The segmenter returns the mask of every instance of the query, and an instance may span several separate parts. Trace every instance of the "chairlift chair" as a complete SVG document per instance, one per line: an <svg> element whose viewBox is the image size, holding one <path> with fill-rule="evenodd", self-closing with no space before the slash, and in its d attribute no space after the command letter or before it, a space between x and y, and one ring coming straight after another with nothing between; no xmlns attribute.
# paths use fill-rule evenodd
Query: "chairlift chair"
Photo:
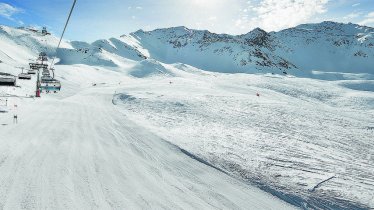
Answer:
<svg viewBox="0 0 374 210"><path fill-rule="evenodd" d="M46 75L41 77L41 82L48 82L54 80L51 76L48 76Z"/></svg>
<svg viewBox="0 0 374 210"><path fill-rule="evenodd" d="M48 92L52 92L56 93L56 92L61 90L61 84L59 80L54 79L50 77L42 79L40 86L40 90L43 92L44 91Z"/></svg>
<svg viewBox="0 0 374 210"><path fill-rule="evenodd" d="M21 73L18 75L18 79L25 80L31 80L31 75L26 73Z"/></svg>
<svg viewBox="0 0 374 210"><path fill-rule="evenodd" d="M50 72L47 70L43 70L42 73L43 76L50 76Z"/></svg>
<svg viewBox="0 0 374 210"><path fill-rule="evenodd" d="M34 70L38 70L42 68L44 69L48 68L48 64L33 63L29 63L30 69Z"/></svg>
<svg viewBox="0 0 374 210"><path fill-rule="evenodd" d="M48 32L46 27L43 27L42 31L42 35L47 36L45 35L49 35L52 34Z"/></svg>
<svg viewBox="0 0 374 210"><path fill-rule="evenodd" d="M5 73L1 73L0 71L0 86L16 86L16 77L10 74Z"/></svg>
<svg viewBox="0 0 374 210"><path fill-rule="evenodd" d="M30 75L26 73L24 73L24 69L22 66L21 70L22 68L22 72L18 75L18 79L27 80L31 80L31 75Z"/></svg>
<svg viewBox="0 0 374 210"><path fill-rule="evenodd" d="M45 52L41 52L39 55L39 56L38 60L44 62L44 61L48 61L48 58L46 53Z"/></svg>
<svg viewBox="0 0 374 210"><path fill-rule="evenodd" d="M31 75L35 75L37 72L37 70L29 69L27 72L27 74Z"/></svg>

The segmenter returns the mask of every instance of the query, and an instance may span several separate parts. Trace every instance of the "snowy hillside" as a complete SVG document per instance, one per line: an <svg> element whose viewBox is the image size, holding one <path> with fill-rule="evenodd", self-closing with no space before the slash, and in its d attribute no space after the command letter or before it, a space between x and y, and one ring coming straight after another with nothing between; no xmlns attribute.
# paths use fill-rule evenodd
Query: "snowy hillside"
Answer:
<svg viewBox="0 0 374 210"><path fill-rule="evenodd" d="M236 73L243 72L256 73L261 72L284 73L309 77L312 70L331 72L354 72L367 73L373 70L374 62L374 28L350 24L343 24L331 22L324 22L319 24L308 24L277 32L268 33L258 28L244 35L236 36L221 34L215 34L208 31L193 30L183 27L160 29L148 32L141 30L129 35L125 35L118 39L100 40L91 44L85 43L72 43L76 51L88 55L83 59L92 61L91 57L101 60L106 60L108 65L116 65L120 67L120 63L105 57L108 53L115 57L122 57L133 60L140 60L148 58L152 58L165 63L185 63L206 70L218 72ZM68 59L64 63L76 63Z"/></svg>
<svg viewBox="0 0 374 210"><path fill-rule="evenodd" d="M4 26L0 26L0 46L1 44L0 53L0 60L10 63L12 62L23 63L27 64L30 58L30 55L35 55L34 58L41 51L45 52L51 57L56 55L56 47L58 43L58 38L51 36L42 36L39 32L35 32L25 29L15 29L10 27ZM63 41L62 47L67 49L71 49L73 47L68 43Z"/></svg>
<svg viewBox="0 0 374 210"><path fill-rule="evenodd" d="M208 31L194 30L183 27L160 29L148 32L142 30L117 38L99 40L92 43L78 42L64 43L65 48L58 52L58 56L61 60L60 64L82 64L113 67L120 67L127 64L129 60L138 61L151 58L164 63L184 63L202 69L215 72L238 73L265 73L288 74L306 77L316 77L311 71L358 73L369 73L373 71L374 61L374 28L350 24L343 24L332 22L323 22L319 24L307 24L277 32L268 33L258 28L244 35L236 36L221 34L215 34ZM3 27L2 33L3 37L17 37L13 40L17 44L26 46L30 50L36 51L40 50L35 43L43 43L40 48L52 55L56 53L51 48L57 40L48 38L38 38L20 30L9 32L9 28Z"/></svg>
<svg viewBox="0 0 374 210"><path fill-rule="evenodd" d="M117 38L99 40L92 43L63 41L63 48L56 53L54 48L59 40L53 36L43 36L36 32L2 26L0 30L0 71L17 75L41 51L46 51L50 57L57 55L56 73L63 86L59 94L43 94L41 99L34 99L35 77L30 81L18 81L18 87L0 87L0 169L0 207L7 209L31 208L78 209L166 208L179 209L288 209L294 206L306 209L374 209L374 157L372 153L374 149L374 29L358 25L324 22L319 24L308 24L277 32L268 33L260 29L238 36L222 35L179 27L146 32L140 31ZM15 112L19 115L20 124L14 125L11 118ZM4 96L8 99L6 107Z"/></svg>
<svg viewBox="0 0 374 210"><path fill-rule="evenodd" d="M324 22L320 24L309 24L301 25L295 28L284 30L280 32L272 34L275 38L280 43L280 47L276 49L276 54L282 54L285 59L289 60L300 69L305 70L320 70L334 72L339 72L372 73L374 69L374 28L367 27L354 24L345 24L330 22Z"/></svg>
<svg viewBox="0 0 374 210"><path fill-rule="evenodd" d="M262 71L279 73L279 71L300 75L300 71L321 70L328 71L349 72L353 71L366 73L373 70L374 62L374 29L367 27L351 24L342 24L331 22L324 22L320 24L303 25L279 32L268 33L260 29L256 29L244 35L237 36L213 34L207 31L200 31L192 30L182 27L156 30L149 32L139 31L130 35L140 41L143 47L149 50L150 56L158 60L168 63L182 62L202 69L223 72L257 72Z"/></svg>

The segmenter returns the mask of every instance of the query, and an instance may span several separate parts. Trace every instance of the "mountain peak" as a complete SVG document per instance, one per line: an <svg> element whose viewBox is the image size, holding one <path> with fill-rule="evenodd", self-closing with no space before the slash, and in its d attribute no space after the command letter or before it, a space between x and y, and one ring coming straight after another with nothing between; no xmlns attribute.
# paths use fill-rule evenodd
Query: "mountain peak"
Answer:
<svg viewBox="0 0 374 210"><path fill-rule="evenodd" d="M321 32L332 31L349 32L353 32L357 30L357 29L361 29L363 28L372 30L373 28L365 26L361 26L357 24L349 23L341 23L330 21L323 21L325 22L318 23L302 24L295 27L297 29L316 30Z"/></svg>
<svg viewBox="0 0 374 210"><path fill-rule="evenodd" d="M266 31L258 27L254 29L249 33L268 33Z"/></svg>
<svg viewBox="0 0 374 210"><path fill-rule="evenodd" d="M247 44L262 46L267 46L269 40L270 34L264 30L260 28L256 28L246 34L240 36L238 37L243 38L246 40Z"/></svg>

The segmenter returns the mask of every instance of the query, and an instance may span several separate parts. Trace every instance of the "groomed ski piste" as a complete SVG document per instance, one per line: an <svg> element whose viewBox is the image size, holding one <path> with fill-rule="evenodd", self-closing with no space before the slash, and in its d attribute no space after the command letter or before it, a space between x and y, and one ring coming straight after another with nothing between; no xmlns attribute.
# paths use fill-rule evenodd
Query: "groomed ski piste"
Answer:
<svg viewBox="0 0 374 210"><path fill-rule="evenodd" d="M237 180L218 170L194 159L183 153L181 149L133 122L120 112L120 108L113 105L112 99L119 82L129 82L125 79L120 79L122 75L103 70L98 70L85 66L59 66L58 69L66 75L65 89L57 96L43 94L42 99L9 99L8 103L18 105L18 124L13 125L10 114L2 114L0 136L1 166L0 181L0 203L2 209L202 209L293 209L290 205L252 186ZM109 85L92 87L92 82L104 82ZM20 94L28 92L15 92L8 90L10 94ZM92 80L83 75L91 73Z"/></svg>
<svg viewBox="0 0 374 210"><path fill-rule="evenodd" d="M207 71L182 63L155 60L145 46L132 37L122 37L123 45L111 43L113 51L94 43L94 47L82 42L63 42L63 49L58 53L59 63L55 66L57 77L63 85L60 93L42 94L42 98L35 98L35 76L29 81L17 80L17 87L0 87L0 207L4 209L292 209L296 208L315 209L373 209L374 185L373 158L374 80L373 69L355 72L338 72L314 71L298 77L290 75L266 73L253 74L239 73L235 74ZM43 50L53 57L53 48L59 40L52 36L45 36L3 26L0 38L0 72L16 74ZM18 114L18 124L13 123L13 114Z"/></svg>

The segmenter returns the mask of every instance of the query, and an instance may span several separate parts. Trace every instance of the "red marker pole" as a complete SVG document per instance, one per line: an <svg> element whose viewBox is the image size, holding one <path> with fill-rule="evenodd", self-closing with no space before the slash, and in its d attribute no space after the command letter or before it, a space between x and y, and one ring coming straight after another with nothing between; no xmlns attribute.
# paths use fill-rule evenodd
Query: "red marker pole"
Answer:
<svg viewBox="0 0 374 210"><path fill-rule="evenodd" d="M40 74L39 73L39 68L38 71L37 75L36 90L36 97L40 97L40 93L39 82L39 78Z"/></svg>

